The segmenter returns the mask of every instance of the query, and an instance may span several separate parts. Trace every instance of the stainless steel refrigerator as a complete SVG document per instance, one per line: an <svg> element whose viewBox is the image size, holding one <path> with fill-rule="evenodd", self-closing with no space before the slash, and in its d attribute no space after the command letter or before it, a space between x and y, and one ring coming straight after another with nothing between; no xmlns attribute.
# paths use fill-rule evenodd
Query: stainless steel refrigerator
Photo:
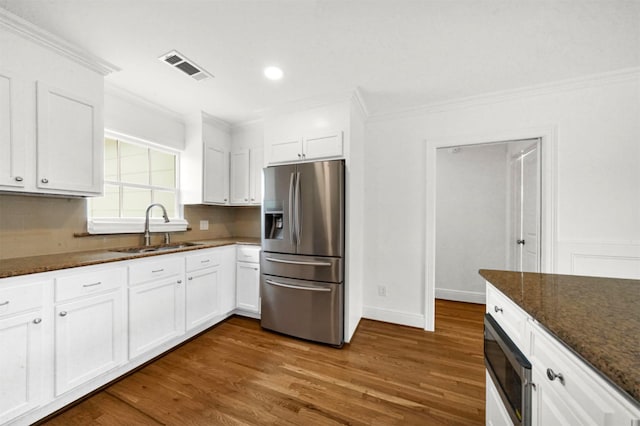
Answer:
<svg viewBox="0 0 640 426"><path fill-rule="evenodd" d="M343 345L344 313L344 211L345 167L344 159L268 167L264 169L264 192L262 210L261 294L261 324L263 328L301 338L339 346Z"/></svg>

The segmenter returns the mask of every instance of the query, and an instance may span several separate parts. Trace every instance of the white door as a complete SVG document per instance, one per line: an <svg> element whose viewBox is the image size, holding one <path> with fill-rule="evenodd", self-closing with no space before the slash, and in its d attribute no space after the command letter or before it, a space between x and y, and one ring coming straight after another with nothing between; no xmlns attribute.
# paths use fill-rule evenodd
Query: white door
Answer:
<svg viewBox="0 0 640 426"><path fill-rule="evenodd" d="M214 318L219 314L218 290L220 275L219 268L210 268L188 273L186 284L186 328L189 330Z"/></svg>
<svg viewBox="0 0 640 426"><path fill-rule="evenodd" d="M124 304L122 292L118 290L113 292L58 305L55 310L55 395L58 396L71 389L121 364L126 360L125 353L125 346L126 338L124 321L125 315Z"/></svg>
<svg viewBox="0 0 640 426"><path fill-rule="evenodd" d="M42 376L44 363L43 352L43 319L42 310L38 310L0 320L0 424L4 424L8 420L30 410L40 404L43 396Z"/></svg>
<svg viewBox="0 0 640 426"><path fill-rule="evenodd" d="M512 226L512 233L510 238L511 256L511 269L526 272L540 272L540 255L539 251L540 241L540 185L539 140L533 140L532 144L513 157L511 165L512 187L512 210L511 214Z"/></svg>

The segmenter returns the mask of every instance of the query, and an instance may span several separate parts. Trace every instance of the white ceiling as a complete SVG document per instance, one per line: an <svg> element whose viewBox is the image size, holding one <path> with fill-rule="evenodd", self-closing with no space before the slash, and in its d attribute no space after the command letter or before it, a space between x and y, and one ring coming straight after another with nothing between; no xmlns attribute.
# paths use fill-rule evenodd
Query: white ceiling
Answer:
<svg viewBox="0 0 640 426"><path fill-rule="evenodd" d="M122 69L106 77L110 83L181 114L190 114L200 110L234 124L260 117L262 111L284 103L323 95L344 93L359 87L369 113L378 114L469 96L539 84L620 69L640 66L640 0L561 1L491 0L385 0L207 0L0 0L0 6ZM199 83L156 59L175 48L216 76ZM278 82L267 81L262 74L262 68L275 63L283 68L286 77Z"/></svg>

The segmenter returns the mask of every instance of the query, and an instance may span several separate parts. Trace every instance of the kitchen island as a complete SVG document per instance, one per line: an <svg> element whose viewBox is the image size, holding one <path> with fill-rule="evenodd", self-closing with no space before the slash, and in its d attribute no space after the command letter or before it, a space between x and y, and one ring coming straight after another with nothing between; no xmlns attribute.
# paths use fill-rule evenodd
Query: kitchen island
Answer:
<svg viewBox="0 0 640 426"><path fill-rule="evenodd" d="M640 280L622 279L489 270L480 270L480 275L492 286L508 298L524 312L530 325L528 330L541 329L569 353L575 356L614 389L633 407L640 409ZM521 339L525 350L536 368L535 359L548 356L536 346L536 333L532 332Z"/></svg>

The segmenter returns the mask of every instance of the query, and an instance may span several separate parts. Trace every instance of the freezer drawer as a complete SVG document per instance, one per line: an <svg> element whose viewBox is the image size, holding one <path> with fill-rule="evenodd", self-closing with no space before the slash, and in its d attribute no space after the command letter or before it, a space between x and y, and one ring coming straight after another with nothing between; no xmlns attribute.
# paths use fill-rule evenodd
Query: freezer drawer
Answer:
<svg viewBox="0 0 640 426"><path fill-rule="evenodd" d="M291 255L266 252L261 252L261 270L264 274L284 277L288 277L312 281L317 281L339 283L343 281L343 264L341 258L314 256Z"/></svg>
<svg viewBox="0 0 640 426"><path fill-rule="evenodd" d="M343 284L322 283L278 277L262 274L261 279L261 324L263 328L305 339L340 346L343 342Z"/></svg>

